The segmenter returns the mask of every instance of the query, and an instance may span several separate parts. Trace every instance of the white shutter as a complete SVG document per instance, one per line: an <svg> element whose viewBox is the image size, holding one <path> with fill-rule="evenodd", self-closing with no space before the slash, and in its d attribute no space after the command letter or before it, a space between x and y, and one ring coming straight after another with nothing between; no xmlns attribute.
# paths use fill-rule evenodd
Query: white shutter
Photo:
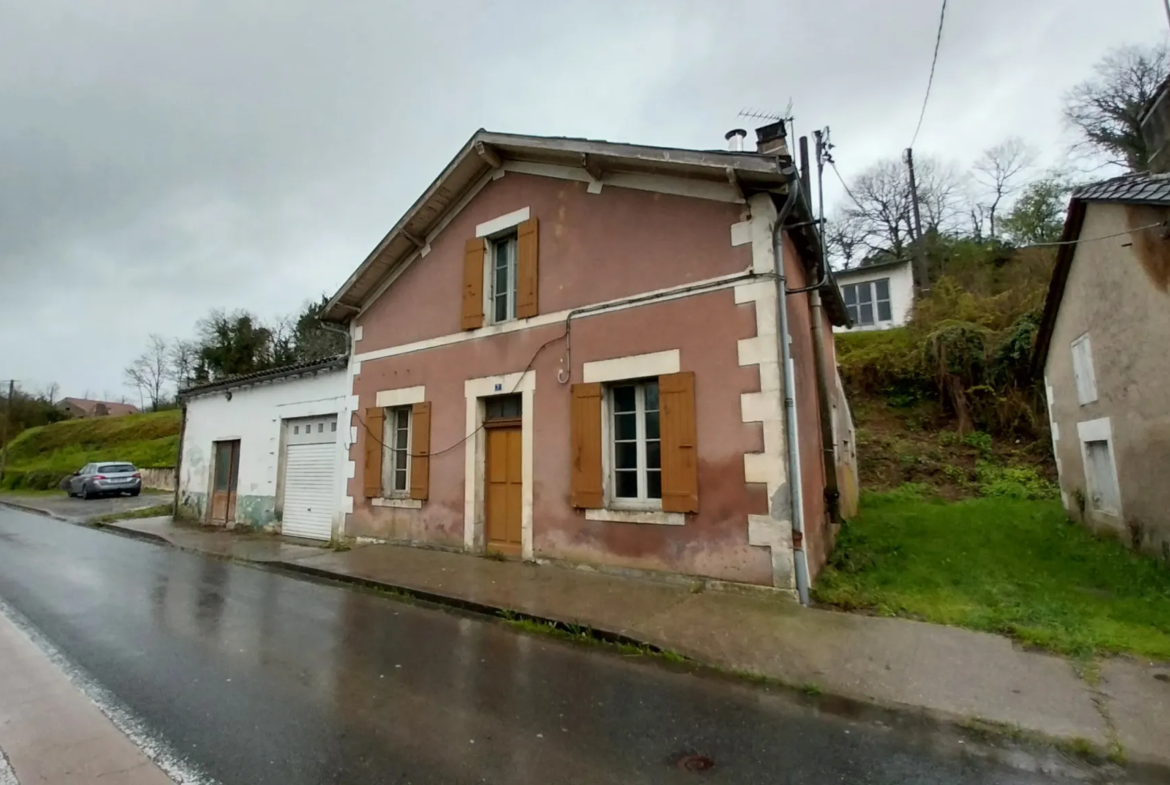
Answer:
<svg viewBox="0 0 1170 785"><path fill-rule="evenodd" d="M336 469L337 463L336 416L289 421L288 429L283 501L282 535L322 540L331 540L333 515L338 502Z"/></svg>
<svg viewBox="0 0 1170 785"><path fill-rule="evenodd" d="M1071 343L1073 370L1079 405L1085 405L1098 399L1089 333L1086 333Z"/></svg>

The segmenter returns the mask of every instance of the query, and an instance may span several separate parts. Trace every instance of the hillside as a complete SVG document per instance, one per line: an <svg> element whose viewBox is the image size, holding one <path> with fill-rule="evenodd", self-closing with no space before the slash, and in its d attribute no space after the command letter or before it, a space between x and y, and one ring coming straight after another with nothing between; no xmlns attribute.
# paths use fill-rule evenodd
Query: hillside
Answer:
<svg viewBox="0 0 1170 785"><path fill-rule="evenodd" d="M0 488L7 490L22 489L39 490L55 488L62 478L76 471L90 461L115 460L129 461L142 468L174 466L177 460L181 412L176 410L105 418L71 420L29 429L20 434L9 446L4 480L0 481Z"/></svg>
<svg viewBox="0 0 1170 785"><path fill-rule="evenodd" d="M861 487L871 491L892 491L909 482L949 500L975 496L1052 497L1056 478L1043 393L1030 368L1030 358L1053 257L1050 252L1017 252L965 242L940 243L934 262L937 278L930 294L918 300L911 320L905 327L877 332L858 332L835 335L838 362L855 418Z"/></svg>

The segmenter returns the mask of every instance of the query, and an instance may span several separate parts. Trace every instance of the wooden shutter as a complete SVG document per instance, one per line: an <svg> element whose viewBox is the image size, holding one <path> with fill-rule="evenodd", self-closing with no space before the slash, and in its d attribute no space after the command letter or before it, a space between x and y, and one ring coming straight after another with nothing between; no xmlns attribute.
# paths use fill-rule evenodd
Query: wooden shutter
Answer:
<svg viewBox="0 0 1170 785"><path fill-rule="evenodd" d="M363 476L364 486L364 494L366 498L373 498L382 496L382 477L384 426L385 411L381 407L365 409L365 422L366 426L365 443L364 472Z"/></svg>
<svg viewBox="0 0 1170 785"><path fill-rule="evenodd" d="M693 371L659 376L661 454L662 472L662 510L669 512L694 513L698 511L698 494L696 428L694 389L695 382Z"/></svg>
<svg viewBox="0 0 1170 785"><path fill-rule="evenodd" d="M420 402L412 406L410 477L410 498L418 500L428 499L429 483L431 409L431 402Z"/></svg>
<svg viewBox="0 0 1170 785"><path fill-rule="evenodd" d="M538 276L538 222L536 218L531 218L518 226L516 318L528 318L536 316L538 311L537 300Z"/></svg>
<svg viewBox="0 0 1170 785"><path fill-rule="evenodd" d="M474 238L467 241L465 249L461 329L466 330L478 329L483 326L484 320L483 295L485 252L485 241L481 238Z"/></svg>
<svg viewBox="0 0 1170 785"><path fill-rule="evenodd" d="M602 475L602 438L601 407L602 386L596 383L571 385L571 505L576 508L601 509L604 505Z"/></svg>

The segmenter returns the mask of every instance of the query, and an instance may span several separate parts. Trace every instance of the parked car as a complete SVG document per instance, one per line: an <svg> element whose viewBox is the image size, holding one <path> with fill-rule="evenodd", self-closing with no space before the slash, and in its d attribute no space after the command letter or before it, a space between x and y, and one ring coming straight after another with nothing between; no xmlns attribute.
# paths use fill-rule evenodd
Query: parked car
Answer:
<svg viewBox="0 0 1170 785"><path fill-rule="evenodd" d="M135 497L140 495L142 487L142 476L133 464L122 462L97 462L88 464L69 478L66 489L70 497L76 496L87 500L99 496L128 494Z"/></svg>

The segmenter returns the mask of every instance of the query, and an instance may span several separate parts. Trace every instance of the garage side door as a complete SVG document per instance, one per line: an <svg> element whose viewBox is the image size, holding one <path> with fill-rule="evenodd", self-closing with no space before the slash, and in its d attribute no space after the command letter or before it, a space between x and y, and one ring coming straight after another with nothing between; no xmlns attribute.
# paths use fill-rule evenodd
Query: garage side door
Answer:
<svg viewBox="0 0 1170 785"><path fill-rule="evenodd" d="M323 540L331 539L334 509L337 503L336 455L337 447L337 419L335 415L285 421L287 450L285 466L282 531L284 535Z"/></svg>

